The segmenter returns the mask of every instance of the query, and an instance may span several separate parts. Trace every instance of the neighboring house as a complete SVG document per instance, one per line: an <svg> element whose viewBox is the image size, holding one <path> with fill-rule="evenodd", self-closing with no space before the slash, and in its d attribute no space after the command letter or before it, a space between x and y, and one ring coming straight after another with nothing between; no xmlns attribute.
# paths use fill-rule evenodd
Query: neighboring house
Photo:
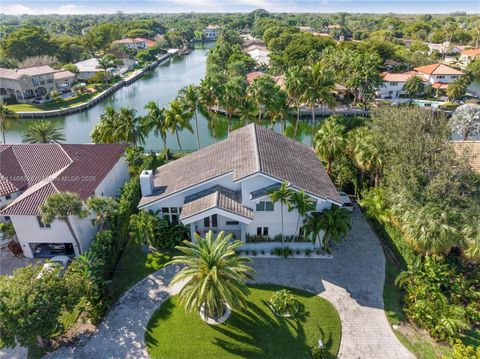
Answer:
<svg viewBox="0 0 480 359"><path fill-rule="evenodd" d="M467 141L452 141L454 148L460 154L467 150L470 157L471 155L470 164L474 171L480 173L480 140L469 140Z"/></svg>
<svg viewBox="0 0 480 359"><path fill-rule="evenodd" d="M427 80L425 79L415 71L410 71L403 73L391 73L385 72L380 74L383 82L383 86L379 87L378 92L378 96L381 98L396 98L400 96L405 94L404 90L404 86L408 79L414 76L419 76L425 84Z"/></svg>
<svg viewBox="0 0 480 359"><path fill-rule="evenodd" d="M242 47L244 52L248 54L259 66L268 66L270 61L269 57L270 51L266 47L264 43L258 40L253 40L255 41L251 41L244 43Z"/></svg>
<svg viewBox="0 0 480 359"><path fill-rule="evenodd" d="M425 66L414 68L414 70L402 73L395 73L383 72L381 75L383 82L382 86L378 89L377 94L380 98L396 98L405 93L403 89L406 81L413 76L419 76L426 86L430 86L437 90L446 90L449 84L465 74L461 71L443 64L438 63Z"/></svg>
<svg viewBox="0 0 480 359"><path fill-rule="evenodd" d="M156 212L162 217L172 222L179 222L190 227L191 234L198 233L202 235L209 231L231 233L237 238L248 242L252 236L261 236L273 246L282 232L280 203L272 203L270 196L271 191L277 189L285 180L294 191L303 190L315 203L313 210L319 212L329 208L334 204L341 205L341 200L335 187L313 149L266 128L253 123L237 130L230 132L227 139L181 158L158 168L155 172L143 171L140 177L142 197L138 207L143 210ZM298 231L297 225L298 215L296 210L290 211L284 205L284 235L294 236Z"/></svg>
<svg viewBox="0 0 480 359"><path fill-rule="evenodd" d="M77 76L73 73L69 71L58 71L53 74L55 82L56 87L59 92L66 92L70 91L71 87L75 81Z"/></svg>
<svg viewBox="0 0 480 359"><path fill-rule="evenodd" d="M19 241L26 257L47 257L52 255L51 246L64 249L67 254L78 255L87 250L96 231L92 224L93 214L86 218L71 216L69 220L82 248L78 248L65 222L55 220L50 224L46 224L41 221L40 207L50 195L60 192L76 192L84 202L92 195L107 197L116 196L123 183L129 178L128 167L124 158L125 144L26 144L24 145L0 145L0 198L9 198L7 204L0 212L0 216L12 221Z"/></svg>
<svg viewBox="0 0 480 359"><path fill-rule="evenodd" d="M314 33L315 31L316 30L312 27L308 26L300 26L299 28L300 32L307 32Z"/></svg>
<svg viewBox="0 0 480 359"><path fill-rule="evenodd" d="M30 103L36 99L40 99L45 97L52 91L57 89L55 83L54 76L55 70L46 64L41 66L38 66L20 69L12 69L0 68L0 96L2 99L9 98L14 98L20 103Z"/></svg>
<svg viewBox="0 0 480 359"><path fill-rule="evenodd" d="M442 43L430 43L426 42L425 45L427 45L429 49L428 52L429 55L435 52L437 52L443 55L450 54L454 55L459 54L460 54L465 47L463 46L454 46L448 41L446 41Z"/></svg>
<svg viewBox="0 0 480 359"><path fill-rule="evenodd" d="M220 26L212 24L209 24L203 31L203 35L204 39L209 40L216 40L219 34L220 30Z"/></svg>
<svg viewBox="0 0 480 359"><path fill-rule="evenodd" d="M474 48L476 49L471 49L462 51L459 57L459 61L463 66L467 66L473 61L478 58L480 58L480 48Z"/></svg>
<svg viewBox="0 0 480 359"><path fill-rule="evenodd" d="M78 79L83 80L87 80L91 78L98 72L102 72L102 70L98 68L98 59L96 58L91 58L86 60L75 63L75 64L78 69L78 76L77 74Z"/></svg>
<svg viewBox="0 0 480 359"><path fill-rule="evenodd" d="M125 45L126 48L138 50L142 50L155 46L155 41L144 38L125 38L123 39L114 41L113 44L120 44Z"/></svg>

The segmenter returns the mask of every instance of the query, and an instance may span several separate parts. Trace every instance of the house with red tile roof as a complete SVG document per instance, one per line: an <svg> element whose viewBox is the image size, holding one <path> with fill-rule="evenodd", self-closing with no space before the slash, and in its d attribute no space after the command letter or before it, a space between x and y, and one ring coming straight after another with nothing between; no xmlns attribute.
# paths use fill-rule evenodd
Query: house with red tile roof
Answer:
<svg viewBox="0 0 480 359"><path fill-rule="evenodd" d="M155 41L144 38L122 38L124 39L114 41L113 44L122 44L126 46L127 48L131 48L137 50L142 50L155 46Z"/></svg>
<svg viewBox="0 0 480 359"><path fill-rule="evenodd" d="M423 82L425 86L430 86L437 90L446 90L449 84L465 74L461 71L443 64L438 63L425 66L417 67L410 71L399 73L384 72L380 74L383 80L382 86L378 89L377 94L380 98L397 98L405 94L404 89L405 83L413 76L419 77Z"/></svg>
<svg viewBox="0 0 480 359"><path fill-rule="evenodd" d="M79 255L87 250L96 231L92 224L93 214L86 218L70 217L69 221L78 240L78 245L65 222L56 220L49 224L42 223L40 207L50 195L61 192L74 192L84 201L94 195L100 197L115 197L125 181L129 178L128 167L124 158L125 145L114 144L15 144L13 145L0 145L0 216L4 220L11 220L17 236L26 257L48 257L62 252L68 255Z"/></svg>
<svg viewBox="0 0 480 359"><path fill-rule="evenodd" d="M466 66L470 63L476 59L480 59L480 48L473 48L475 49L470 49L462 51L459 57L459 61L462 65Z"/></svg>

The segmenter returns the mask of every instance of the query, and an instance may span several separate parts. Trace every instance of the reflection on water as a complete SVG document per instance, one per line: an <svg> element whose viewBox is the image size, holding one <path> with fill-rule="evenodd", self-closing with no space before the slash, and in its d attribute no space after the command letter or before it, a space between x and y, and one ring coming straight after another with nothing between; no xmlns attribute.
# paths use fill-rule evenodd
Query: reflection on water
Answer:
<svg viewBox="0 0 480 359"><path fill-rule="evenodd" d="M145 114L144 106L152 99L162 105L166 105L177 96L178 91L183 87L193 83L198 84L205 74L207 53L213 43L203 44L197 44L195 50L189 55L170 59L129 86L124 87L89 110L71 115L51 119L59 124L64 128L67 143L86 143L91 142L90 133L107 106L112 106L117 109L124 106L136 108L139 115ZM198 113L200 140L201 146L204 147L226 138L228 131L228 118L217 114L208 120L204 114ZM7 143L21 143L22 131L34 120L30 119L17 120L7 131ZM183 131L180 135L181 147L186 151L192 151L196 149L195 135L187 131ZM311 129L309 123L301 122L297 132L297 139L307 144L311 143ZM147 139L144 147L148 150L159 150L163 148L161 141L152 134ZM169 134L167 140L167 146L175 151L179 149L175 135ZM286 134L293 137L294 121L288 120L286 128ZM247 123L238 119L233 119L233 129L239 128ZM282 132L282 126L278 122L274 124L275 131ZM264 121L263 125L271 127L270 121ZM191 119L192 127L195 128L195 120Z"/></svg>

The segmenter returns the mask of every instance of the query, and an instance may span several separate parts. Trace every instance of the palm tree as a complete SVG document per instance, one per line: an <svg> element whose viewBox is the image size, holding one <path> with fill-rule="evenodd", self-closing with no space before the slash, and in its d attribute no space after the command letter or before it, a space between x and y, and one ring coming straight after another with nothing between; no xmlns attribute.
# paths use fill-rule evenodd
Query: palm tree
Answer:
<svg viewBox="0 0 480 359"><path fill-rule="evenodd" d="M3 143L6 144L6 129L10 122L10 121L18 118L18 115L14 111L9 109L6 104L2 103L0 103L0 122L1 132L2 130Z"/></svg>
<svg viewBox="0 0 480 359"><path fill-rule="evenodd" d="M45 203L40 206L41 218L45 224L50 224L53 220L58 219L66 224L75 243L78 250L78 254L82 254L83 251L79 240L74 230L70 221L70 216L76 216L80 218L86 217L89 213L83 207L82 202L78 194L70 192L60 192L51 195L46 199Z"/></svg>
<svg viewBox="0 0 480 359"><path fill-rule="evenodd" d="M323 211L321 214L320 225L321 229L325 232L323 240L323 245L324 249L328 251L330 247L330 243L332 242L338 243L342 237L346 235L351 229L351 224L350 215L348 211L344 208L339 207L334 205L331 209Z"/></svg>
<svg viewBox="0 0 480 359"><path fill-rule="evenodd" d="M270 76L265 75L257 77L249 87L247 92L256 104L257 109L258 113L258 121L260 122L262 118L263 113L267 104L270 100L270 96L273 90L275 84L274 83Z"/></svg>
<svg viewBox="0 0 480 359"><path fill-rule="evenodd" d="M221 317L225 312L227 306L234 309L243 308L247 306L246 300L249 290L245 282L253 279L254 270L245 263L252 261L248 258L239 256L234 251L243 244L237 240L231 242L231 234L224 237L224 231L220 232L214 240L210 230L204 238L195 233L195 242L183 241L184 245L175 247L184 254L174 257L170 264L185 266L173 278L172 283L187 281L179 293L180 303L189 312L202 312L211 318Z"/></svg>
<svg viewBox="0 0 480 359"><path fill-rule="evenodd" d="M276 120L279 119L282 125L282 131L284 134L285 128L285 119L288 113L288 106L287 102L288 98L286 93L278 86L274 86L271 94L270 101L268 101L267 108L268 114L271 119L272 130L274 126Z"/></svg>
<svg viewBox="0 0 480 359"><path fill-rule="evenodd" d="M285 180L278 189L273 191L270 193L270 197L273 203L277 203L278 202L280 203L281 213L281 219L282 241L282 249L284 245L285 236L284 231L284 220L283 209L284 205L288 205L290 204L290 200L293 192L289 187L288 189L288 184Z"/></svg>
<svg viewBox="0 0 480 359"><path fill-rule="evenodd" d="M341 154L345 147L346 142L344 126L337 123L334 121L328 120L323 123L321 127L315 136L315 150L321 159L327 162L327 166L326 170L328 175L330 176L332 164L339 154Z"/></svg>
<svg viewBox="0 0 480 359"><path fill-rule="evenodd" d="M145 137L148 132L148 128L142 120L141 117L136 117L136 110L132 108L122 107L117 114L117 127L115 131L115 135L118 140L123 142L132 144L135 148L139 144L145 143Z"/></svg>
<svg viewBox="0 0 480 359"><path fill-rule="evenodd" d="M112 106L108 106L105 111L100 117L100 122L96 125L92 131L91 136L94 143L114 143L118 142L118 136L117 132L118 122L118 114Z"/></svg>
<svg viewBox="0 0 480 359"><path fill-rule="evenodd" d="M314 138L313 134L315 133L316 121L315 106L319 100L325 103L330 107L333 107L335 103L333 92L335 84L333 74L321 63L319 62L313 66L307 74L307 85L302 96L303 101L311 108L312 118L312 147L314 142Z"/></svg>
<svg viewBox="0 0 480 359"><path fill-rule="evenodd" d="M406 207L402 214L397 214L398 218L401 223L401 229L408 241L414 245L416 250L427 255L433 254L436 255L442 255L447 254L456 244L460 242L459 233L454 224L455 214L451 211L440 208L433 204L428 204L422 207L412 205Z"/></svg>
<svg viewBox="0 0 480 359"><path fill-rule="evenodd" d="M480 260L480 222L474 220L474 214L472 220L468 222L462 230L462 234L465 239L464 252L464 256L468 259L474 261Z"/></svg>
<svg viewBox="0 0 480 359"><path fill-rule="evenodd" d="M465 93L469 85L469 83L465 80L461 78L458 78L458 79L450 83L446 91L447 96L451 99L454 100L461 98Z"/></svg>
<svg viewBox="0 0 480 359"><path fill-rule="evenodd" d="M199 97L199 92L198 88L194 85L189 85L189 86L182 88L179 93L181 99L184 103L186 107L190 109L190 113L194 114L195 120L195 129L197 145L197 149L200 149L200 144L199 129L197 112L199 105L200 98Z"/></svg>
<svg viewBox="0 0 480 359"><path fill-rule="evenodd" d="M105 85L108 81L108 69L114 67L117 63L118 65L118 60L113 55L109 54L108 54L98 59L98 63L97 68L103 70Z"/></svg>
<svg viewBox="0 0 480 359"><path fill-rule="evenodd" d="M118 202L114 199L110 197L101 197L91 196L87 201L87 208L96 215L94 221L97 226L97 231L102 229L107 219L111 218L117 213L118 209Z"/></svg>
<svg viewBox="0 0 480 359"><path fill-rule="evenodd" d="M419 76L414 75L407 79L406 83L405 81L404 89L406 93L410 98L411 99L417 95L422 93L424 89L424 86L422 81Z"/></svg>
<svg viewBox="0 0 480 359"><path fill-rule="evenodd" d="M182 149L179 136L179 132L185 129L193 133L192 127L189 121L190 117L191 117L189 112L182 103L177 100L170 101L170 107L166 110L165 115L167 126L170 129L171 133L176 135L177 140L180 150Z"/></svg>
<svg viewBox="0 0 480 359"><path fill-rule="evenodd" d="M322 214L318 212L314 212L305 218L303 229L304 227L304 234L307 238L310 237L313 245L314 243L314 246L317 240L318 240L323 229L321 215Z"/></svg>
<svg viewBox="0 0 480 359"><path fill-rule="evenodd" d="M383 166L383 156L377 143L370 130L366 127L360 127L351 131L348 136L349 140L348 148L352 158L359 169L363 178L364 174L367 172L374 171L374 185L376 188L379 184L380 176Z"/></svg>
<svg viewBox="0 0 480 359"><path fill-rule="evenodd" d="M60 143L65 141L65 136L62 128L56 123L52 121L48 120L41 120L31 124L24 132L22 139L22 143L40 143L44 144L51 143Z"/></svg>
<svg viewBox="0 0 480 359"><path fill-rule="evenodd" d="M297 109L297 115L295 127L294 132L294 137L296 137L300 116L300 108L302 96L304 94L307 83L307 77L305 71L297 67L292 67L286 72L285 77L285 85L288 96L290 100L295 106Z"/></svg>
<svg viewBox="0 0 480 359"><path fill-rule="evenodd" d="M299 228L300 219L305 217L308 212L315 208L315 203L310 197L306 195L303 189L298 192L292 191L290 198L290 202L289 211L297 210L298 214L296 229L296 234ZM292 244L294 240L293 238Z"/></svg>
<svg viewBox="0 0 480 359"><path fill-rule="evenodd" d="M168 130L166 116L166 111L164 108L160 108L156 102L152 100L153 101L149 101L145 107L148 111L144 118L147 124L146 125L149 129L150 132L153 129L155 136L160 136L162 141L167 160L168 162L167 139L167 132Z"/></svg>
<svg viewBox="0 0 480 359"><path fill-rule="evenodd" d="M243 84L243 78L235 77L229 79L225 85L224 91L224 95L219 99L220 105L224 108L228 115L229 121L228 131L232 131L232 118L234 111L241 107L242 102L245 95L245 87Z"/></svg>

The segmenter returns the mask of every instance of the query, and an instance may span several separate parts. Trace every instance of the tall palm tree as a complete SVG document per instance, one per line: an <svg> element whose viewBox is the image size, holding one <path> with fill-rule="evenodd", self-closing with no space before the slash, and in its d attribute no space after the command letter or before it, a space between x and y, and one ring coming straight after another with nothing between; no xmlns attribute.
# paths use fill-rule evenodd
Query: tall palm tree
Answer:
<svg viewBox="0 0 480 359"><path fill-rule="evenodd" d="M185 266L173 278L172 283L187 281L179 293L180 302L188 312L204 312L208 317L213 318L223 315L227 305L233 309L240 309L245 308L247 304L246 300L249 290L245 281L253 279L254 270L245 263L252 261L248 258L239 256L234 251L243 244L237 240L231 242L231 234L224 237L224 231L220 232L214 240L212 231L209 231L204 238L195 233L195 242L184 241L184 246L175 247L184 255L175 256L170 263Z"/></svg>
<svg viewBox="0 0 480 359"><path fill-rule="evenodd" d="M245 86L243 86L243 78L235 77L229 79L225 85L224 91L224 95L219 100L220 105L224 108L228 115L229 121L228 131L232 131L232 117L234 112L240 107L245 96Z"/></svg>
<svg viewBox="0 0 480 359"><path fill-rule="evenodd" d="M181 102L177 100L170 101L170 107L166 110L165 114L167 125L171 132L171 133L176 135L177 140L180 150L182 149L179 136L179 132L181 132L184 128L193 133L192 127L189 121L190 117L191 117L189 112Z"/></svg>
<svg viewBox="0 0 480 359"><path fill-rule="evenodd" d="M356 165L360 170L363 179L364 174L373 170L374 185L376 188L379 184L380 176L383 166L383 157L380 149L370 130L366 126L353 129L348 136L348 150Z"/></svg>
<svg viewBox="0 0 480 359"><path fill-rule="evenodd" d="M333 121L328 120L323 123L321 127L315 136L315 150L322 160L327 161L327 166L326 170L328 175L330 176L332 164L339 154L341 154L345 147L346 141L344 128L345 127Z"/></svg>
<svg viewBox="0 0 480 359"><path fill-rule="evenodd" d="M136 110L132 108L122 107L117 114L117 127L115 132L117 139L125 143L131 143L135 148L139 144L145 143L145 139L148 128L145 127L141 117L136 117Z"/></svg>
<svg viewBox="0 0 480 359"><path fill-rule="evenodd" d="M305 92L305 88L307 85L307 79L306 72L298 67L292 67L286 72L285 77L285 85L288 96L290 100L295 106L297 109L297 114L294 132L294 137L296 137L300 116L300 108L302 96Z"/></svg>
<svg viewBox="0 0 480 359"><path fill-rule="evenodd" d="M78 254L82 254L83 249L70 221L70 216L76 216L82 218L87 216L89 212L82 208L84 207L78 194L69 192L61 192L50 195L47 199L40 207L41 217L43 223L50 224L53 220L57 219L65 223L68 228L70 233L73 238L78 250Z"/></svg>
<svg viewBox="0 0 480 359"><path fill-rule="evenodd" d="M181 99L185 105L195 117L195 130L197 145L197 149L200 149L200 144L199 129L197 112L199 105L200 97L198 88L192 84L188 86L181 89L179 93Z"/></svg>
<svg viewBox="0 0 480 359"><path fill-rule="evenodd" d="M145 107L148 111L144 118L146 122L146 127L148 127L150 131L153 129L154 135L161 138L166 156L168 162L167 139L167 135L168 129L166 117L166 112L165 108L160 108L155 101L152 100L147 103Z"/></svg>
<svg viewBox="0 0 480 359"><path fill-rule="evenodd" d="M305 217L308 212L315 208L315 203L310 197L306 195L303 189L298 192L292 191L290 198L290 202L289 211L297 210L298 214L296 229L296 234L299 228L300 219ZM293 244L295 238L292 241Z"/></svg>
<svg viewBox="0 0 480 359"><path fill-rule="evenodd" d="M0 125L2 133L3 141L4 144L6 144L6 129L8 126L11 120L17 119L18 117L17 113L12 110L9 109L6 104L2 103L0 103Z"/></svg>
<svg viewBox="0 0 480 359"><path fill-rule="evenodd" d="M404 89L406 93L410 98L411 99L415 96L422 93L424 89L424 86L422 80L417 76L410 76L412 77L408 78L406 82L405 81Z"/></svg>
<svg viewBox="0 0 480 359"><path fill-rule="evenodd" d="M65 135L61 126L54 122L49 120L41 120L31 124L24 132L22 139L22 143L41 143L45 144L50 143L60 143L65 141Z"/></svg>
<svg viewBox="0 0 480 359"><path fill-rule="evenodd" d="M287 102L288 98L286 93L278 86L274 86L271 95L270 99L267 104L267 108L268 114L271 119L272 130L274 129L274 125L277 119L281 120L282 130L283 134L285 130L285 119L288 113L288 106Z"/></svg>
<svg viewBox="0 0 480 359"><path fill-rule="evenodd" d="M284 213L283 209L285 205L289 206L291 198L293 192L292 189L288 188L288 184L285 180L278 189L271 192L270 197L273 203L280 203L281 215L281 219L282 241L282 247L283 249L285 237L284 228L284 217L283 213Z"/></svg>
<svg viewBox="0 0 480 359"><path fill-rule="evenodd" d="M98 63L97 68L102 70L104 74L104 78L105 84L108 82L108 69L112 68L113 67L120 62L116 59L114 55L110 54L108 54L98 59Z"/></svg>
<svg viewBox="0 0 480 359"><path fill-rule="evenodd" d="M118 114L116 110L112 106L108 106L105 111L100 117L100 122L95 126L90 135L94 143L114 143L118 142L118 136L116 131L118 126Z"/></svg>
<svg viewBox="0 0 480 359"><path fill-rule="evenodd" d="M335 104L335 99L333 93L335 84L333 75L321 62L317 62L307 73L307 77L308 83L304 90L302 97L303 101L311 108L312 120L312 147L314 142L314 136L316 125L316 120L315 107L318 101L320 101L332 108Z"/></svg>
<svg viewBox="0 0 480 359"><path fill-rule="evenodd" d="M321 213L317 212L313 212L309 216L308 215L304 221L304 233L307 238L310 237L312 244L315 244L316 242L320 237L320 235L323 229L321 215Z"/></svg>
<svg viewBox="0 0 480 359"><path fill-rule="evenodd" d="M274 83L270 76L265 75L257 77L249 87L247 92L256 104L258 113L258 119L259 123L262 119L262 116L270 99L270 95L272 92L275 84Z"/></svg>

